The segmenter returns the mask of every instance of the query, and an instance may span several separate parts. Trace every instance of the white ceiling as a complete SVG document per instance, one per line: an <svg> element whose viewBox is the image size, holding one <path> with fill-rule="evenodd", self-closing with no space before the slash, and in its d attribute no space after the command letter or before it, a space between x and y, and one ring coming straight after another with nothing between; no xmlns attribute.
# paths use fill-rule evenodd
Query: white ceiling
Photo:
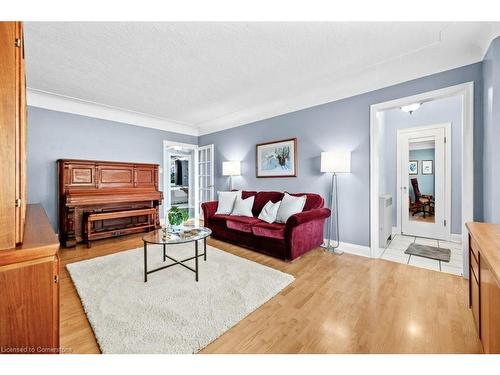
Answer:
<svg viewBox="0 0 500 375"><path fill-rule="evenodd" d="M28 85L33 104L71 112L72 107L88 108L89 115L99 116L99 107L117 120L126 122L124 114L135 116L131 123L191 134L204 134L240 125L387 86L426 75L480 61L493 38L500 34L500 23L491 22L457 23L393 23L377 22L355 23L212 23L166 22L162 23L108 22L26 22L25 37Z"/></svg>

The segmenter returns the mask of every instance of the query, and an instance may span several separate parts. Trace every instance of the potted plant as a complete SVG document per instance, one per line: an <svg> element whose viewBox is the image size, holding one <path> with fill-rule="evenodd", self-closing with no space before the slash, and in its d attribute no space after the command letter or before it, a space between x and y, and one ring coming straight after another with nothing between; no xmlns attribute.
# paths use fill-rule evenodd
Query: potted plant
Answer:
<svg viewBox="0 0 500 375"><path fill-rule="evenodd" d="M177 231L181 230L183 226L182 224L186 221L187 221L189 217L187 209L179 209L178 207L172 206L174 207L171 207L168 213L168 221L173 231Z"/></svg>

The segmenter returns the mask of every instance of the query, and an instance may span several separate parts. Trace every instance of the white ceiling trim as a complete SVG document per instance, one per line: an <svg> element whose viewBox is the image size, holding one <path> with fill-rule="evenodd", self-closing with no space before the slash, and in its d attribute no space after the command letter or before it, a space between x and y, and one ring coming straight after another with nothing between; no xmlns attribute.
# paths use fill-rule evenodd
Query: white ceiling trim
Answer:
<svg viewBox="0 0 500 375"><path fill-rule="evenodd" d="M62 112L69 113L112 121L177 133L194 136L198 136L199 132L197 128L170 120L128 110L91 102L75 98L68 97L39 90L31 88L27 88L27 102L29 106L37 107Z"/></svg>
<svg viewBox="0 0 500 375"><path fill-rule="evenodd" d="M199 130L199 135L205 135L237 127L313 107L357 96L435 74L476 63L482 60L477 53L472 56L459 56L453 55L442 61L435 61L422 65L418 63L419 59L410 54L393 61L389 61L374 68L365 69L356 75L350 75L332 82L330 86L320 89L304 92L301 96L273 102L265 105L235 112L217 119L196 125ZM438 45L431 48L439 48Z"/></svg>

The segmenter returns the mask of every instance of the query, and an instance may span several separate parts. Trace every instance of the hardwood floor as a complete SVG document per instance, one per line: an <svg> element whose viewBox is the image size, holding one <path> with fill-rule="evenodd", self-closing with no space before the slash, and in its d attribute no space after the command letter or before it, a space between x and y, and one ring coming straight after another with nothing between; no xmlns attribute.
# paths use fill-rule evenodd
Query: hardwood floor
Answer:
<svg viewBox="0 0 500 375"><path fill-rule="evenodd" d="M200 353L482 353L481 345L476 333L472 316L468 306L467 281L461 277L382 260L377 260L346 254L339 256L328 253L318 248L293 262L288 263L210 238L208 244L218 248L294 275L296 280L274 298L252 313L204 349ZM75 249L61 249L61 328L61 346L66 352L79 353L99 353L99 349L73 284L65 267L69 263L142 246L141 234L121 238L96 241L90 250L81 244Z"/></svg>

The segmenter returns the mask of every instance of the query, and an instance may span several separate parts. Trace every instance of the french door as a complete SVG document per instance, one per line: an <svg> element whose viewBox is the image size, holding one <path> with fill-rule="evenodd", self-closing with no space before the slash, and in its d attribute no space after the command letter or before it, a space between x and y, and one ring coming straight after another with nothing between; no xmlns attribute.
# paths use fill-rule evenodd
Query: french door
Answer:
<svg viewBox="0 0 500 375"><path fill-rule="evenodd" d="M164 215L173 205L184 209L188 209L189 217L193 219L199 219L201 212L201 203L212 200L214 200L214 144L199 147L198 145L164 141L164 193L165 198L164 207Z"/></svg>
<svg viewBox="0 0 500 375"><path fill-rule="evenodd" d="M203 146L198 147L198 185L198 200L200 207L203 202L211 201L214 200L215 195L214 188L214 144ZM199 211L201 212L201 207Z"/></svg>
<svg viewBox="0 0 500 375"><path fill-rule="evenodd" d="M399 197L398 202L400 211L398 215L401 219L401 234L447 240L450 238L451 189L450 185L451 171L450 124L441 124L425 127L402 129L398 130L398 171Z"/></svg>

